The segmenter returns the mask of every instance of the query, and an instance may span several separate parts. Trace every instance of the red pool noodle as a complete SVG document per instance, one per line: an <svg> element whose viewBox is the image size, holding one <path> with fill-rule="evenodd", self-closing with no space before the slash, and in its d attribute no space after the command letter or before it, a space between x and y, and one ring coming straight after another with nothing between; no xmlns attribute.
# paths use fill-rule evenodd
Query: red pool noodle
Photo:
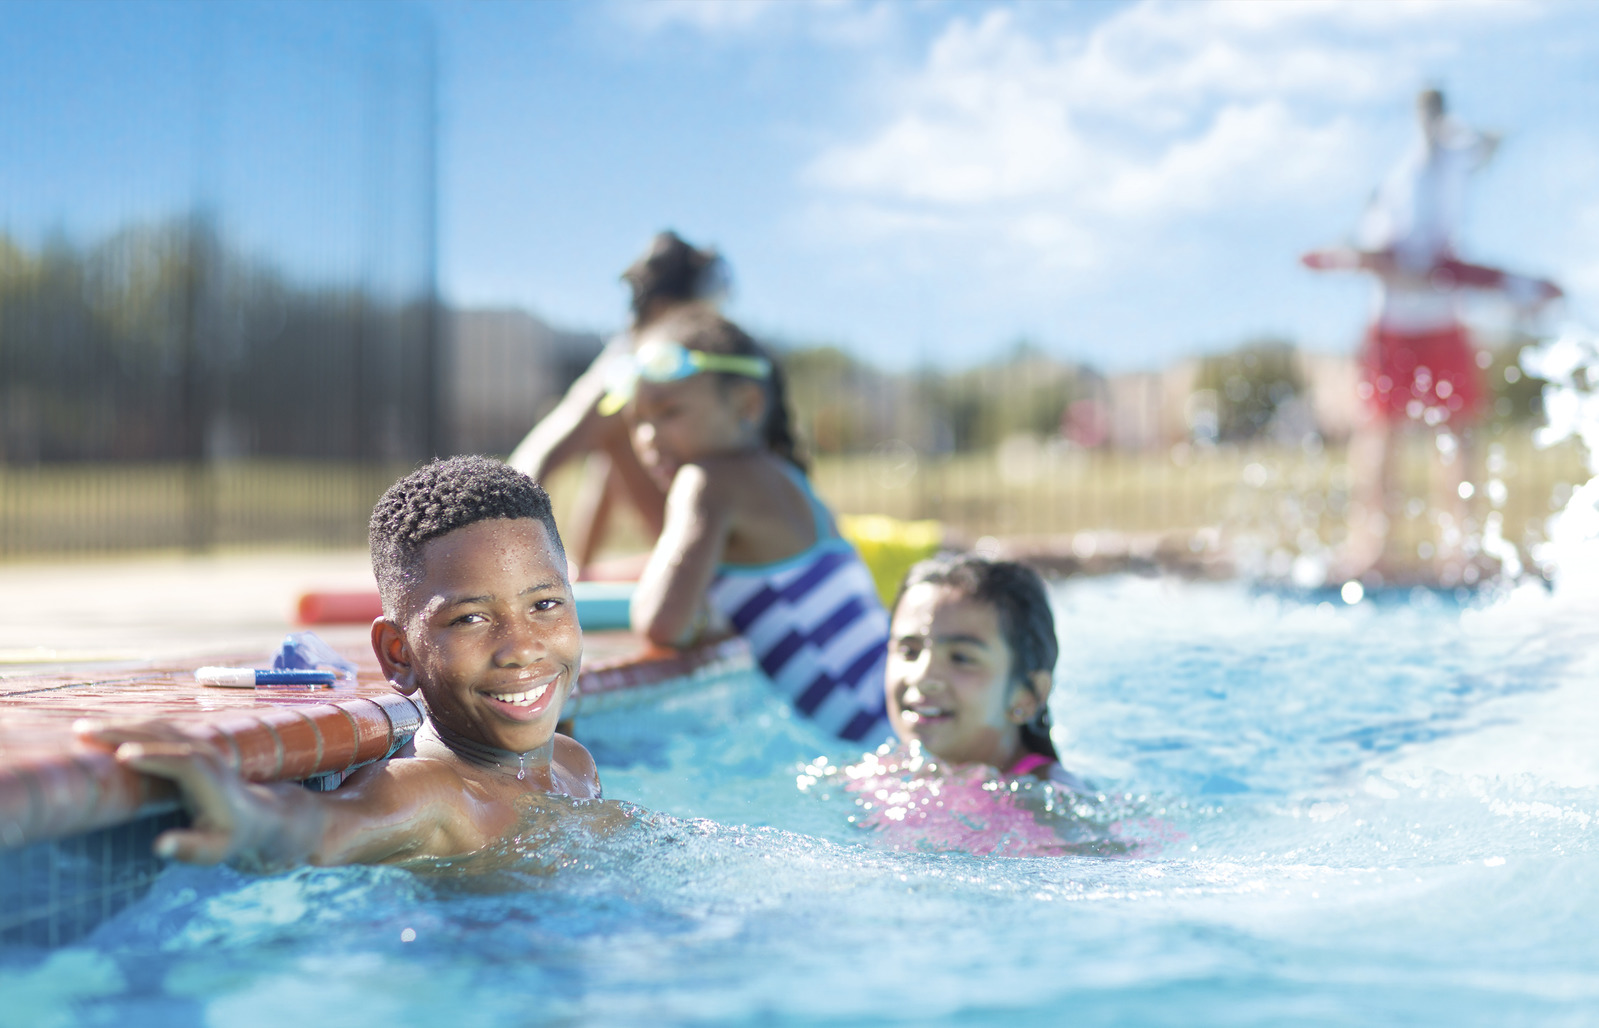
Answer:
<svg viewBox="0 0 1599 1028"><path fill-rule="evenodd" d="M298 621L303 624L365 624L382 615L381 598L376 591L364 592L309 592L302 595L298 602L297 613Z"/></svg>

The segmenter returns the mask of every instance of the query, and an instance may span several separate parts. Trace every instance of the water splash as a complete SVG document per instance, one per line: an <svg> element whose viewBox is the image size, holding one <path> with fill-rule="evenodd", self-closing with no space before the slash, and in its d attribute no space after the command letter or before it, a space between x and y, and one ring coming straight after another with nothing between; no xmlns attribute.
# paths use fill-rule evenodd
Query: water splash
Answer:
<svg viewBox="0 0 1599 1028"><path fill-rule="evenodd" d="M1570 322L1552 341L1524 350L1520 361L1524 370L1547 381L1542 398L1548 423L1536 432L1534 440L1539 447L1550 447L1575 437L1584 444L1590 478L1548 522L1548 541L1534 548L1533 559L1547 570L1562 592L1599 593L1599 336L1582 326Z"/></svg>
<svg viewBox="0 0 1599 1028"><path fill-rule="evenodd" d="M1089 854L1133 857L1157 854L1164 842L1183 837L1162 820L1136 806L1105 795L1080 793L1062 784L1025 777L1014 780L984 766L943 768L923 755L886 745L843 769L823 758L803 768L796 781L801 791L832 799L830 785L836 783L852 801L851 823L873 833L875 843L897 852L959 852L982 856L1034 857Z"/></svg>

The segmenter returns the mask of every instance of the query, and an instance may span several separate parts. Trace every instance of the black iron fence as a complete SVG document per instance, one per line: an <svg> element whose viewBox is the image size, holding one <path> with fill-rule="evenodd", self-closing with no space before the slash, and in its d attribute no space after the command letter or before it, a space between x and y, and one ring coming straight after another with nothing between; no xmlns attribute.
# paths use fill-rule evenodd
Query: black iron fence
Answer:
<svg viewBox="0 0 1599 1028"><path fill-rule="evenodd" d="M435 296L435 78L433 29L413 7L373 4L311 9L278 5L123 4L87 2L61 14L60 34L35 67L0 69L0 149L5 151L7 190L0 198L0 554L156 545L195 547L264 540L347 541L349 515L391 468L447 450L440 319ZM92 112L60 110L42 133L40 109L58 96L95 96ZM146 51L127 42L130 34L162 41Z"/></svg>

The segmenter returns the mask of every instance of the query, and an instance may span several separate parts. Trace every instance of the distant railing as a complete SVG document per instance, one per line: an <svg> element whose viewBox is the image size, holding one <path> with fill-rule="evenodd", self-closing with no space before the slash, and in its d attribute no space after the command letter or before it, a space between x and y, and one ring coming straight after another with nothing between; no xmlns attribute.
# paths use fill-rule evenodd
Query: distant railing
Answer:
<svg viewBox="0 0 1599 1028"><path fill-rule="evenodd" d="M401 5L336 5L316 10L266 5L88 5L93 13L59 11L71 45L43 46L39 67L0 69L0 148L6 152L7 190L0 197L0 555L163 546L195 547L272 541L347 542L359 535L374 480L447 448L440 321L435 295L435 85L433 29L419 10ZM115 69L127 88L98 91L92 110L62 113L58 132L31 130L52 94L19 79L45 64L63 82L97 82ZM165 45L147 54L127 41L130 33L156 34Z"/></svg>

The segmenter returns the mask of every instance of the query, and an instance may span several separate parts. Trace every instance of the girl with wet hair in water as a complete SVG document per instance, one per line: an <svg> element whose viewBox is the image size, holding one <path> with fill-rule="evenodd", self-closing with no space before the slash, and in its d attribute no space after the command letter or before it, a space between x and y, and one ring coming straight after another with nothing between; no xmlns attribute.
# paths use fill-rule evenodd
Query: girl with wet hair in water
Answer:
<svg viewBox="0 0 1599 1028"><path fill-rule="evenodd" d="M1128 855L1151 851L1170 830L1145 818L1136 823L1103 808L1104 796L1089 796L1088 786L1063 768L1051 737L1048 705L1059 648L1047 593L1039 576L1025 565L959 554L920 562L907 574L893 606L884 685L886 708L899 745L886 745L842 769L821 758L798 777L801 790L828 794L835 783L854 799L851 823L874 833L880 845L899 850L954 851L1005 856L1080 854Z"/></svg>
<svg viewBox="0 0 1599 1028"><path fill-rule="evenodd" d="M1079 787L1079 781L1064 770L1050 736L1049 698L1059 647L1047 592L1038 574L1023 565L971 555L934 558L915 565L906 576L893 606L885 688L887 709L894 732L911 751L950 765L984 764L1011 778L1033 777Z"/></svg>

